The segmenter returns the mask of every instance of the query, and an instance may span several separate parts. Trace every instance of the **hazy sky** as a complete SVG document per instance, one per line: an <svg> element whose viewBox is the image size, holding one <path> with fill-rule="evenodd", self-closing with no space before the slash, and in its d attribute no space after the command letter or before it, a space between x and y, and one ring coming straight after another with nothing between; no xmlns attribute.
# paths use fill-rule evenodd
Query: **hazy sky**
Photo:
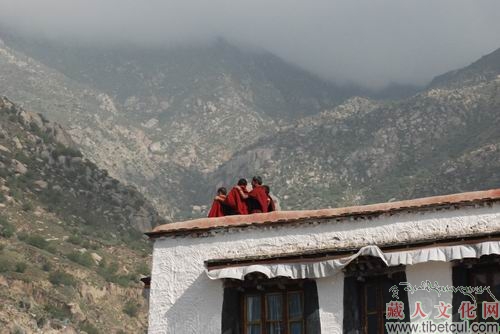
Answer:
<svg viewBox="0 0 500 334"><path fill-rule="evenodd" d="M39 33L55 38L83 39L87 41L138 43L146 45L208 42L219 36L235 43L266 49L285 59L326 78L341 82L351 81L377 87L393 82L424 84L435 75L463 66L500 47L500 0L269 0L0 0L0 22L26 31Z"/></svg>

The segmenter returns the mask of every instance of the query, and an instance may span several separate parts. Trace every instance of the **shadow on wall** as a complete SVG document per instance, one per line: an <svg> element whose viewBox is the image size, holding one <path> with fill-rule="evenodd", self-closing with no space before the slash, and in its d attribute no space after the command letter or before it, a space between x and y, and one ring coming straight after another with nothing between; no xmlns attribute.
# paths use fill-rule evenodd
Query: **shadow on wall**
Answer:
<svg viewBox="0 0 500 334"><path fill-rule="evenodd" d="M165 314L165 316L168 320L167 324L166 332L179 334L186 333L220 333L223 293L222 281L218 280L210 280L204 272L194 280Z"/></svg>

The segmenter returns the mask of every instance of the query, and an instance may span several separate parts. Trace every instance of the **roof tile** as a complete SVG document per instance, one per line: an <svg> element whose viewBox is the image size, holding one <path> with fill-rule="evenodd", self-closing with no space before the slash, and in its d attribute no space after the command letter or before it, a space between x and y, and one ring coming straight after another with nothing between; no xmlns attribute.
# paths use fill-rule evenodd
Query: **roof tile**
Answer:
<svg viewBox="0 0 500 334"><path fill-rule="evenodd" d="M494 189L492 190L470 192L400 201L359 206L355 206L329 209L312 210L290 211L279 211L246 215L237 215L214 218L203 218L192 220L161 225L154 228L152 232L146 233L150 237L179 233L192 232L197 232L200 230L208 230L220 228L241 227L253 225L260 225L279 224L296 222L301 220L316 219L323 219L386 213L396 211L407 210L411 211L428 207L441 206L452 206L461 205L472 202L483 202L500 200L500 189Z"/></svg>

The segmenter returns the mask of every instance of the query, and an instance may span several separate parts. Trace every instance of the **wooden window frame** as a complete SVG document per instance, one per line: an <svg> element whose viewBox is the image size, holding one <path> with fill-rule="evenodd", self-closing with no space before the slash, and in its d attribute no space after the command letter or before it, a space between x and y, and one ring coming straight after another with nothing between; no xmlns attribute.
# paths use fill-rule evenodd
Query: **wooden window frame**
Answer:
<svg viewBox="0 0 500 334"><path fill-rule="evenodd" d="M474 287L482 284L477 284L477 276L480 274L486 274L486 285L483 284L482 286L489 286L492 290L494 286L493 284L494 274L500 274L499 264L494 262L494 260L490 262L487 259L485 262L472 265L472 267L468 269L468 282L470 282L470 285ZM476 296L477 304L477 316L472 322L488 322L495 321L492 319L482 319L482 306L483 302L492 301L491 297L487 294L481 294ZM497 258L500 259L500 257Z"/></svg>
<svg viewBox="0 0 500 334"><path fill-rule="evenodd" d="M297 291L288 291L286 292L287 300L287 304L286 302L287 309L286 313L287 317L287 325L288 333L292 332L291 331L291 327L290 329L292 323L301 322L302 333L305 334L305 318L304 320L305 312L305 302L304 298L305 298L304 292L303 290ZM288 295L292 293L297 293L298 291L301 295L301 306L302 316L301 318L291 319L289 317L289 312L288 308L289 306L288 301L289 299Z"/></svg>
<svg viewBox="0 0 500 334"><path fill-rule="evenodd" d="M389 280L394 280L393 284L406 281L406 268L403 266L392 267L388 268L379 258L369 256L365 256L357 259L351 263L344 269L345 277L344 282L349 285L350 289L355 289L357 297L350 301L346 301L346 285L344 285L344 306L347 310L357 314L347 318L344 316L343 331L355 331L358 333L368 334L370 329L368 320L371 315L375 314L377 318L377 324L376 333L385 333L385 323L396 321L410 321L409 316L409 308L407 292L402 287L398 285L399 291L399 300L404 303L404 320L389 320L385 319L386 311L386 302L397 299L388 298L390 299L384 302L384 297L389 296L389 291L384 291L384 284ZM375 288L375 310L368 310L368 299L370 295L367 290L371 288ZM401 276L399 280L392 276Z"/></svg>
<svg viewBox="0 0 500 334"><path fill-rule="evenodd" d="M304 290L295 286L289 287L281 288L266 288L261 290L257 289L246 289L244 293L241 296L241 305L243 324L242 325L243 334L248 334L247 327L250 325L260 324L261 328L261 334L267 334L267 325L270 323L277 323L282 322L284 326L284 330L283 334L289 334L291 330L291 323L301 322L302 329L302 333L306 334L305 329L305 321L304 317L305 313L304 304ZM270 295L280 295L282 298L282 319L277 321L267 319L268 308L267 297ZM255 323L249 322L247 318L247 297L251 296L259 296L261 304L261 317L259 321ZM301 310L302 316L301 318L289 319L289 295L293 293L300 293L301 297Z"/></svg>
<svg viewBox="0 0 500 334"><path fill-rule="evenodd" d="M245 280L227 279L224 280L224 292L221 323L222 333L227 334L243 334L248 332L245 319L247 313L244 296L254 294L270 293L274 292L285 293L284 299L287 319L284 323L284 328L283 333L289 333L292 325L296 320L302 322L302 333L307 334L321 334L321 328L320 311L317 286L315 279L294 279L283 277L269 278L260 273L252 273L245 276ZM289 301L291 294L296 291L301 293L301 297L302 318L288 319ZM262 333L266 333L265 323L261 325ZM260 305L263 312L265 310L265 306Z"/></svg>
<svg viewBox="0 0 500 334"><path fill-rule="evenodd" d="M490 255L485 255L479 258L469 258L456 261L453 270L453 286L476 286L477 282L475 276L479 273L485 273L489 274L500 272L500 255L492 254ZM462 321L459 318L459 309L461 301L473 301L470 297L465 296L459 292L453 294L453 308L452 312L454 317L453 321ZM487 298L482 298L482 294L475 297L477 301L476 318L470 322L490 322L495 321L490 318L486 320L482 320L482 304ZM487 285L493 288L491 276L487 276Z"/></svg>
<svg viewBox="0 0 500 334"><path fill-rule="evenodd" d="M469 282L471 282L471 286L475 286L482 285L477 283L477 274L486 274L486 285L483 284L482 286L488 286L493 289L493 275L496 273L500 273L500 271L495 271L493 265L483 265L475 268L469 271ZM490 322L495 320L489 319L483 319L482 311L484 302L489 302L493 301L491 297L487 294L481 294L476 296L477 303L476 318L471 322L479 322L477 323L486 322Z"/></svg>
<svg viewBox="0 0 500 334"><path fill-rule="evenodd" d="M385 306L383 300L383 296L382 287L380 286L380 282L383 276L379 276L369 277L365 279L371 282L366 282L366 281L362 283L363 289L363 301L361 307L361 311L363 323L363 333L368 334L368 316L375 314L377 318L379 326L378 327L378 333L384 333L384 324ZM367 290L371 287L375 287L376 291L375 311L368 311L368 294ZM382 310L380 307L380 302L382 302Z"/></svg>

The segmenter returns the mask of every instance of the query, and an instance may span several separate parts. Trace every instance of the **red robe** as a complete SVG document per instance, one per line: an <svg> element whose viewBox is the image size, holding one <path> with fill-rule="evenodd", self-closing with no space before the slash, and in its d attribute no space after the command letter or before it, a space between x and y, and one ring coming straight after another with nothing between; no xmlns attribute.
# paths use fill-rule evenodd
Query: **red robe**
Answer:
<svg viewBox="0 0 500 334"><path fill-rule="evenodd" d="M264 213L268 212L268 196L264 187L260 185L256 185L248 195L254 205L252 205L251 213L258 213L262 212Z"/></svg>
<svg viewBox="0 0 500 334"><path fill-rule="evenodd" d="M211 208L208 215L209 218L216 217L222 217L225 215L224 212L222 201L224 200L224 197L218 196L214 199L214 200Z"/></svg>
<svg viewBox="0 0 500 334"><path fill-rule="evenodd" d="M273 199L268 194L268 212L272 212L277 210L276 209Z"/></svg>
<svg viewBox="0 0 500 334"><path fill-rule="evenodd" d="M224 202L224 204L228 206L233 212L234 214L241 215L245 215L249 213L248 208L246 201L242 198L239 190L238 187L242 189L244 193L248 193L245 187L236 186L231 189Z"/></svg>

